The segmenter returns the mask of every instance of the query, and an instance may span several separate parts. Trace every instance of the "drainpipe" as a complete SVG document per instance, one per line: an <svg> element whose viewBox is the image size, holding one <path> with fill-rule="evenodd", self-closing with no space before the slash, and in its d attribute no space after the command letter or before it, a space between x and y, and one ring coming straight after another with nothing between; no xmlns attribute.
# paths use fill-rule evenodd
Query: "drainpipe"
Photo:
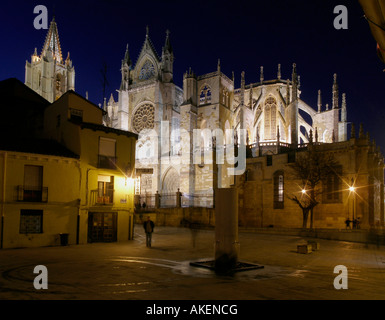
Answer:
<svg viewBox="0 0 385 320"><path fill-rule="evenodd" d="M3 152L3 172L2 195L1 214L1 222L0 241L0 249L3 249L3 241L4 223L4 217L5 197L6 191L5 193L6 183L6 170L7 156L7 152Z"/></svg>

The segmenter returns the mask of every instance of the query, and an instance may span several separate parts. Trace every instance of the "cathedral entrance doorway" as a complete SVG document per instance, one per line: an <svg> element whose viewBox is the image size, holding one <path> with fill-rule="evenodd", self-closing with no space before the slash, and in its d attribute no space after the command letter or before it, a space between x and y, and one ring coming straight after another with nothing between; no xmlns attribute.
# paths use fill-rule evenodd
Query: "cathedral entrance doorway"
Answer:
<svg viewBox="0 0 385 320"><path fill-rule="evenodd" d="M171 167L165 172L162 182L161 197L161 206L164 207L169 207L176 206L176 193L178 190L180 185L179 176L179 175L175 168Z"/></svg>

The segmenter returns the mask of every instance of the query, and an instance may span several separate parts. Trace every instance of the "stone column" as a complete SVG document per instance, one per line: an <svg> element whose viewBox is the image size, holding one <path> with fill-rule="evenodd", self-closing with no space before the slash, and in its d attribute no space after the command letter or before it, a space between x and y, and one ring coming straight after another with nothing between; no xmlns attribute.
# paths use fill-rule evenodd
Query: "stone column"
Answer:
<svg viewBox="0 0 385 320"><path fill-rule="evenodd" d="M225 272L235 268L238 260L239 251L238 232L238 190L235 188L221 188L219 189L215 189L215 270L221 272Z"/></svg>

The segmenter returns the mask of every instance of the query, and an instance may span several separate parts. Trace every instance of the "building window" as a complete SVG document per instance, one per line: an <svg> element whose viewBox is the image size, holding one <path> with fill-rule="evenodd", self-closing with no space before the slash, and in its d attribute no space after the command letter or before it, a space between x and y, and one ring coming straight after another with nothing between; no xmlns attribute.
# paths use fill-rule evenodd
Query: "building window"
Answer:
<svg viewBox="0 0 385 320"><path fill-rule="evenodd" d="M323 184L323 202L326 203L338 203L342 201L341 186L341 181L340 177L339 177L342 171L340 167L336 169L336 171L331 173L324 179Z"/></svg>
<svg viewBox="0 0 385 320"><path fill-rule="evenodd" d="M273 160L273 159L272 155L266 155L266 166L272 166Z"/></svg>
<svg viewBox="0 0 385 320"><path fill-rule="evenodd" d="M83 121L83 110L76 109L70 108L70 120L75 121L73 122L78 122L78 123Z"/></svg>
<svg viewBox="0 0 385 320"><path fill-rule="evenodd" d="M149 61L147 60L143 65L140 71L139 78L139 80L148 80L155 76L155 68L153 64Z"/></svg>
<svg viewBox="0 0 385 320"><path fill-rule="evenodd" d="M211 88L209 86L205 85L202 89L200 93L200 97L199 104L201 105L211 103Z"/></svg>
<svg viewBox="0 0 385 320"><path fill-rule="evenodd" d="M19 229L20 234L42 233L43 231L43 210L26 210L22 209L20 212L20 231Z"/></svg>
<svg viewBox="0 0 385 320"><path fill-rule="evenodd" d="M116 169L116 140L102 137L101 137L99 139L99 147L98 166L99 168Z"/></svg>
<svg viewBox="0 0 385 320"><path fill-rule="evenodd" d="M284 175L283 171L278 171L274 173L274 209L283 209L284 207Z"/></svg>
<svg viewBox="0 0 385 320"><path fill-rule="evenodd" d="M98 185L97 204L111 204L113 203L114 183L114 176L98 175Z"/></svg>
<svg viewBox="0 0 385 320"><path fill-rule="evenodd" d="M24 168L24 185L18 187L18 201L41 202L46 202L48 199L48 188L43 186L43 166L25 165Z"/></svg>
<svg viewBox="0 0 385 320"><path fill-rule="evenodd" d="M155 109L153 105L148 103L141 105L136 111L133 117L133 126L134 130L138 133L145 129L152 129L154 128L155 118Z"/></svg>
<svg viewBox="0 0 385 320"><path fill-rule="evenodd" d="M288 154L288 163L295 163L296 159L296 152L294 151L289 151Z"/></svg>
<svg viewBox="0 0 385 320"><path fill-rule="evenodd" d="M277 131L276 130L276 117L277 103L275 99L271 96L266 99L265 103L265 107L264 114L265 112L264 122L264 126L265 130L264 135L265 140L275 140L276 138Z"/></svg>

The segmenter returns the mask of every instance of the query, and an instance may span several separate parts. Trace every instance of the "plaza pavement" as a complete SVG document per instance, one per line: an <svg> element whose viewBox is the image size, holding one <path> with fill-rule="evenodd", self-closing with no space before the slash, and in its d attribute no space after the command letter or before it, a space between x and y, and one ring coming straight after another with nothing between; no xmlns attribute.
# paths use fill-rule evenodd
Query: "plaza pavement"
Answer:
<svg viewBox="0 0 385 320"><path fill-rule="evenodd" d="M310 239L297 236L252 233L239 231L240 250L240 260L264 266L262 269L238 272L231 276L221 276L208 269L191 266L190 262L213 259L214 249L214 230L200 230L194 235L189 228L155 227L152 248L146 248L142 226L135 225L135 240L116 243L99 243L53 247L12 249L0 249L0 300L353 300L381 300L385 298L385 247L372 244L346 242L317 239L320 245L320 249L309 254L297 254L297 245L305 242ZM36 276L33 272L35 265L45 265L48 271L48 289L35 289L33 283ZM333 283L336 276L333 269L338 265L345 265L348 271L348 289L335 290Z"/></svg>

